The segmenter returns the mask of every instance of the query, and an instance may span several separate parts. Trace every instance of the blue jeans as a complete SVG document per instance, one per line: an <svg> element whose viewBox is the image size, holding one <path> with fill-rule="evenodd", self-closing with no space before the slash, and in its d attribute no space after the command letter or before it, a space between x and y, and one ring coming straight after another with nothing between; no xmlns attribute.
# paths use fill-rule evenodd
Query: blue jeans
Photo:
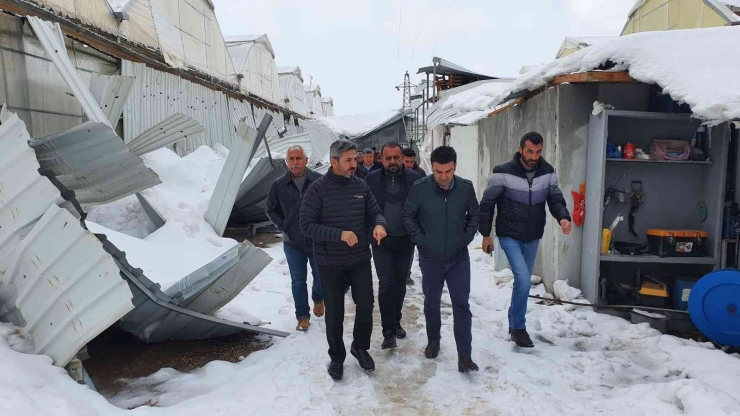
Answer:
<svg viewBox="0 0 740 416"><path fill-rule="evenodd" d="M467 249L447 262L443 262L436 258L420 256L419 262L422 273L422 287L424 295L424 310L428 342L440 342L441 318L440 304L444 286L446 281L451 300L453 313L453 331L459 357L470 357L472 349L472 315L469 305L471 274L469 253Z"/></svg>
<svg viewBox="0 0 740 416"><path fill-rule="evenodd" d="M531 286L531 276L533 272L539 244L540 240L535 240L524 242L508 237L499 237L498 241L508 260L514 275L514 288L512 296L511 303L508 313L509 329L526 329L526 320L525 316L527 309L527 305L529 293Z"/></svg>
<svg viewBox="0 0 740 416"><path fill-rule="evenodd" d="M310 309L308 300L307 285L307 262L310 263L313 279L312 298L314 302L323 301L324 297L318 267L314 260L313 254L291 244L284 243L283 246L290 272L292 284L292 291L296 312L296 319L306 318L310 318Z"/></svg>

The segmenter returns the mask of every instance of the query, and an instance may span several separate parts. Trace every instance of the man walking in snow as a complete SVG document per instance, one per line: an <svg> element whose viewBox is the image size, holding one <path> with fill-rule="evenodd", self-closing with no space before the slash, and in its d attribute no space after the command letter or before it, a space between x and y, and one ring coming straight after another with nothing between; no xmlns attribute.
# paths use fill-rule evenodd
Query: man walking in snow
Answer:
<svg viewBox="0 0 740 416"><path fill-rule="evenodd" d="M384 143L380 151L382 168L369 173L365 180L371 189L386 220L388 236L379 244L372 243L373 257L379 281L378 299L381 315L383 338L382 349L397 347L396 338L405 338L406 332L401 325L402 311L406 290L406 281L413 261L414 247L403 224L403 211L406 198L415 181L422 178L415 171L406 169L403 163L403 157L401 145L394 142Z"/></svg>
<svg viewBox="0 0 740 416"><path fill-rule="evenodd" d="M368 171L363 165L364 157L364 153L359 151L358 150L356 159L357 163L357 169L354 175L360 178L363 179L367 176L369 172Z"/></svg>
<svg viewBox="0 0 740 416"><path fill-rule="evenodd" d="M378 169L382 169L382 164L376 161L376 155L375 151L371 148L366 148L363 152L364 156L364 160L362 166L364 168L368 171L368 173Z"/></svg>
<svg viewBox="0 0 740 416"><path fill-rule="evenodd" d="M472 346L472 316L469 305L471 275L468 245L474 237L478 224L479 207L472 183L454 174L457 160L456 152L452 147L440 146L431 153L433 174L416 182L407 199L404 211L404 224L412 240L419 249L419 262L422 273L422 286L425 298L424 305L428 342L424 353L427 358L435 358L439 355L441 335L441 322L440 305L443 288L446 281L452 303L454 323L454 333L458 355L458 371L463 372L478 371L478 366L471 360Z"/></svg>
<svg viewBox="0 0 740 416"><path fill-rule="evenodd" d="M509 162L496 166L490 176L481 202L480 225L479 231L484 236L482 250L489 254L494 250L491 234L493 218L497 204L499 212L496 218L496 233L501 247L504 251L514 274L514 288L510 307L508 312L509 334L518 347L530 348L534 346L530 337L526 330L526 321L525 317L528 298L539 242L543 235L546 221L545 203L547 203L551 214L558 222L564 235L568 235L571 230L571 219L553 167L542 157L543 139L539 133L531 132L524 135L520 141L519 150Z"/></svg>
<svg viewBox="0 0 740 416"><path fill-rule="evenodd" d="M343 341L344 297L346 287L350 285L353 300L356 306L353 340L350 351L365 371L374 372L375 364L369 353L373 320L372 316L374 301L369 243L371 238L379 245L386 235L386 221L370 189L364 181L354 176L357 167L356 156L357 148L353 142L346 140L337 140L330 147L331 169L308 188L300 212L300 229L307 236L313 239L313 251L322 281L326 308L326 332L331 361L328 368L329 375L337 381L343 377L343 363L346 357L346 349ZM368 224L373 228L371 236Z"/></svg>
<svg viewBox="0 0 740 416"><path fill-rule="evenodd" d="M314 316L319 317L324 315L324 298L318 268L314 260L312 252L312 240L301 233L299 225L299 212L303 197L309 186L322 175L307 169L307 159L304 150L301 146L295 145L288 148L286 155L286 161L289 171L273 183L268 195L265 211L269 219L282 234L283 246L290 272L298 331L306 331L310 324L310 318L307 288L307 262L310 266L313 278L312 297L314 304Z"/></svg>
<svg viewBox="0 0 740 416"><path fill-rule="evenodd" d="M404 164L406 168L416 171L418 173L423 177L427 176L426 172L420 167L416 161L416 153L412 148L407 148L403 150L404 160Z"/></svg>

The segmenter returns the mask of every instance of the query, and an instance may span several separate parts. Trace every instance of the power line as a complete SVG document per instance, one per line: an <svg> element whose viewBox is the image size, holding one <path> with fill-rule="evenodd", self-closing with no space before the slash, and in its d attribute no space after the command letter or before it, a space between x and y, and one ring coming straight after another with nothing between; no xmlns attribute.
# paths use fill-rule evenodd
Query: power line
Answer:
<svg viewBox="0 0 740 416"><path fill-rule="evenodd" d="M447 22L455 0L451 0L449 7L442 26L439 33L433 49L432 51L432 55L430 59L430 60L434 58L434 54L438 45L438 43L445 28Z"/></svg>
<svg viewBox="0 0 740 416"><path fill-rule="evenodd" d="M397 59L395 73L394 84L398 84L398 70L400 58L400 49L402 37L402 31L401 33L402 25L402 16L403 4L403 0L401 0L400 4L399 19L398 40L397 55Z"/></svg>
<svg viewBox="0 0 740 416"><path fill-rule="evenodd" d="M417 32L414 44L412 51L411 58L408 65L407 70L409 69L414 57L416 47L418 40L419 35L424 19L427 6L428 0L425 0L425 1L422 14Z"/></svg>

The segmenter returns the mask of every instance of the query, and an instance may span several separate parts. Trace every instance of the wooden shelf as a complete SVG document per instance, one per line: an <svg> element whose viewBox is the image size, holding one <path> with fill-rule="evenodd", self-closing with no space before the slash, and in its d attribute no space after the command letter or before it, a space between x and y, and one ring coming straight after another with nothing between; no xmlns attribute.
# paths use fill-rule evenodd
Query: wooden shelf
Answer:
<svg viewBox="0 0 740 416"><path fill-rule="evenodd" d="M711 161L681 161L659 160L654 160L632 159L626 159L606 158L607 163L636 163L659 164L682 164L705 165L711 165L715 162Z"/></svg>
<svg viewBox="0 0 740 416"><path fill-rule="evenodd" d="M642 263L678 264L715 265L716 262L714 258L710 257L666 257L662 258L658 256L646 254L640 255L635 255L608 254L604 255L600 255L600 261L605 262Z"/></svg>

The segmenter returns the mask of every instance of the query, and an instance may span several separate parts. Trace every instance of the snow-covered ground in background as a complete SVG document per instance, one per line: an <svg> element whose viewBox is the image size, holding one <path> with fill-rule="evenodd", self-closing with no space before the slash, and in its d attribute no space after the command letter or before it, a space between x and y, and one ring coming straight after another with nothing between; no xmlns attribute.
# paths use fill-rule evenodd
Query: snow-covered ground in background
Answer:
<svg viewBox="0 0 740 416"><path fill-rule="evenodd" d="M288 269L280 243L266 249L275 260L218 316L237 319L240 313L250 312L292 334L286 339L274 339L272 347L252 354L239 363L214 362L188 374L166 368L144 379L128 380L130 391L109 399L119 408L85 387L75 384L62 370L52 366L50 358L21 354L8 348L8 342L24 345L11 327L0 325L0 414L50 414L95 415L124 414L123 408L139 405L149 400L159 407L141 407L134 412L139 415L348 414L369 414L628 415L740 415L740 356L726 354L707 345L660 334L645 324L635 325L615 317L595 313L588 309L540 305L530 302L526 319L537 348L525 353L514 347L507 334L506 312L511 292L508 283L496 284L490 257L480 253L480 239L471 244L472 280L470 303L473 316L473 357L482 370L467 376L457 372L449 294L442 295L442 351L438 358L430 361L421 355L426 342L418 261L412 266L415 285L409 288L402 321L409 334L395 350L382 350L377 303L371 352L378 368L373 374L365 374L350 355L346 360L344 380L335 383L324 371L328 361L324 319L313 318L308 333L296 333ZM344 342L350 345L354 308L348 295ZM532 292L543 293L540 284Z"/></svg>
<svg viewBox="0 0 740 416"><path fill-rule="evenodd" d="M361 136L379 126L398 114L400 110L393 110L389 111L383 111L352 115L342 116L323 117L316 120L316 122L329 128L337 135L343 135L351 139L357 137Z"/></svg>

